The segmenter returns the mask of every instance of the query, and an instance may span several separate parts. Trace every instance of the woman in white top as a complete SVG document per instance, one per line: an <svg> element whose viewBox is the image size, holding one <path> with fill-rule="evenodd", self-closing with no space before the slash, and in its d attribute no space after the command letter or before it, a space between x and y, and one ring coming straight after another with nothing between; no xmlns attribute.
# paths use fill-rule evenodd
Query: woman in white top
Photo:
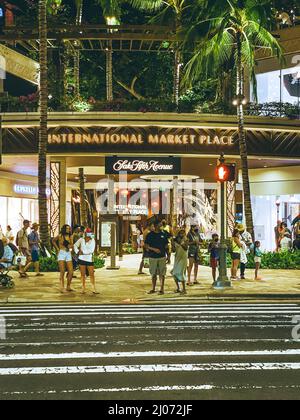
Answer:
<svg viewBox="0 0 300 420"><path fill-rule="evenodd" d="M96 244L93 235L92 231L90 229L86 229L84 237L79 239L75 244L74 249L75 253L79 255L79 259L78 262L80 270L83 287L82 293L85 294L86 292L86 282L87 272L89 274L93 288L93 294L98 294L96 289L94 264L93 257L95 250Z"/></svg>
<svg viewBox="0 0 300 420"><path fill-rule="evenodd" d="M8 240L9 245L10 244L13 244L15 239L12 229L10 226L7 226L7 230L5 236Z"/></svg>

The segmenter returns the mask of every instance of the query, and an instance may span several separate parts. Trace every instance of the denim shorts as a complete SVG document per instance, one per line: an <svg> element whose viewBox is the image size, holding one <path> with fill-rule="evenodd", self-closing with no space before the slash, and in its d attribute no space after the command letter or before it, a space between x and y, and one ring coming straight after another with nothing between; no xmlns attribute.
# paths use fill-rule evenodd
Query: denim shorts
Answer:
<svg viewBox="0 0 300 420"><path fill-rule="evenodd" d="M31 253L32 262L34 263L39 262L39 251L35 250L34 249Z"/></svg>
<svg viewBox="0 0 300 420"><path fill-rule="evenodd" d="M58 262L72 262L72 255L70 251L68 252L69 251L60 250L59 254L58 255L58 259L57 257Z"/></svg>

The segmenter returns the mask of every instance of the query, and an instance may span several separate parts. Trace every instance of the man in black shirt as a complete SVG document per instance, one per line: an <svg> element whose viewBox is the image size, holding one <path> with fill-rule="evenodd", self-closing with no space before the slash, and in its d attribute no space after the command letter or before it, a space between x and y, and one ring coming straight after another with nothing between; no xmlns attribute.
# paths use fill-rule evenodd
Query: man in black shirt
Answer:
<svg viewBox="0 0 300 420"><path fill-rule="evenodd" d="M152 294L156 292L157 277L159 276L161 287L160 294L163 295L164 291L165 278L167 270L167 252L169 243L167 238L165 234L161 231L161 223L156 221L155 226L155 231L149 233L146 239L145 244L145 248L149 254L150 266L150 273L152 277L152 290L148 293Z"/></svg>

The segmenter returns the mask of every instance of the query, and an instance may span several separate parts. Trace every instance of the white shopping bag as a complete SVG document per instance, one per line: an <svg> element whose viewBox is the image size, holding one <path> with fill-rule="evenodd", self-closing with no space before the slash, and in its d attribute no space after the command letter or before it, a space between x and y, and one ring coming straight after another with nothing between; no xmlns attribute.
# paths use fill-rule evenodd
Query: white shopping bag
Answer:
<svg viewBox="0 0 300 420"><path fill-rule="evenodd" d="M19 266L19 265L24 266L26 265L27 259L25 256L21 255L16 255L14 258L13 264Z"/></svg>

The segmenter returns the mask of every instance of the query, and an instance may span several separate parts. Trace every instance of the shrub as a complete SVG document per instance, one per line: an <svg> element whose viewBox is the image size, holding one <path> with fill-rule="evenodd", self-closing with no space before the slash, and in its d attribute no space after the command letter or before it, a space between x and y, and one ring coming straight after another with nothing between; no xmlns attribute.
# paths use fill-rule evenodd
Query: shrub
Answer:
<svg viewBox="0 0 300 420"><path fill-rule="evenodd" d="M277 253L269 252L263 253L262 257L262 261L261 268L264 269L270 269L277 270L275 269L288 270L300 270L300 252L285 252ZM248 259L247 268L251 269L255 269L254 255L252 253L248 255ZM230 254L227 254L227 263L228 267L231 267L232 260ZM208 255L204 260L204 265L208 267L210 262Z"/></svg>
<svg viewBox="0 0 300 420"><path fill-rule="evenodd" d="M58 272L59 270L57 259L58 258L54 255L50 258L44 257L40 257L40 271L45 273L50 272ZM104 256L100 255L94 258L95 265L95 269L100 269L104 267L105 265L105 260Z"/></svg>

